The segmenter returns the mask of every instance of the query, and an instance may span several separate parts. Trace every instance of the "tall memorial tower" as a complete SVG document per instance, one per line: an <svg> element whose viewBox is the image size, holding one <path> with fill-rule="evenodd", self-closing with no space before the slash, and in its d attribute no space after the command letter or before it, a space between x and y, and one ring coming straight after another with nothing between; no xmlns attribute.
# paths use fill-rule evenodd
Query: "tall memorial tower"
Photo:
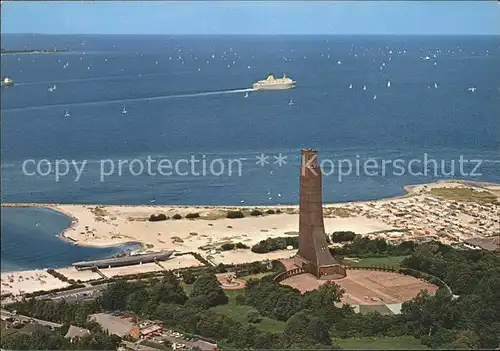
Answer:
<svg viewBox="0 0 500 351"><path fill-rule="evenodd" d="M322 175L320 167L317 160L317 151L310 149L301 149L300 179L299 228L299 248L295 260L296 265L304 268L310 273L321 279L338 279L346 276L346 270L334 259L329 250L324 225L323 217L322 194Z"/></svg>

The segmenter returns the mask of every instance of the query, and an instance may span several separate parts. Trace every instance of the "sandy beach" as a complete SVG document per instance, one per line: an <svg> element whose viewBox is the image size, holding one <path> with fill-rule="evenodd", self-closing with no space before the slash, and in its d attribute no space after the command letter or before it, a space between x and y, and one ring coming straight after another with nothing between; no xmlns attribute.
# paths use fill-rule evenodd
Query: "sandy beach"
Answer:
<svg viewBox="0 0 500 351"><path fill-rule="evenodd" d="M299 217L298 206L259 206L255 207L239 206L159 206L43 204L2 204L2 206L23 207L45 207L62 213L73 218L71 226L61 233L62 237L78 245L99 246L111 246L133 241L142 243L148 251L172 250L178 252L197 252L217 263L242 263L270 259L289 258L295 251L284 251L265 254L255 254L249 250L223 251L218 250L223 243L242 243L250 247L260 241L270 237L280 237L298 234ZM500 191L500 185L457 181L442 181L430 184L409 185L405 188L407 194L399 197L374 201L324 204L325 229L327 233L338 231L350 231L372 237L382 237L389 241L416 240L427 238L452 243L475 237L486 237L500 231L500 205L493 203L462 202L434 196L433 189L462 189L495 198ZM34 284L45 290L55 289L66 285L46 273L43 283L35 283L40 277L31 272L2 273L2 288L28 292ZM106 269L102 272L109 277L119 275L162 270L157 264ZM198 261L191 256L182 256L162 263L164 269L174 269L199 265ZM97 278L93 272L77 272L73 267L58 270L69 278L83 281ZM225 217L228 210L238 210L246 214L244 218L233 219ZM167 215L167 221L149 221L150 215ZM253 216L249 213L257 207L264 215ZM186 215L196 213L200 216L194 219L185 219ZM7 273L11 276L10 281L15 283L13 287L8 288ZM281 213L270 214L264 213L270 209L274 211L279 209ZM172 219L177 213L182 219ZM395 229L402 231L386 232Z"/></svg>
<svg viewBox="0 0 500 351"><path fill-rule="evenodd" d="M65 287L71 285L54 277L45 271L43 270L25 270L27 271L7 272L1 272L1 288L2 294L10 293L14 295L21 295L26 293L30 293L41 290L45 290L46 291Z"/></svg>
<svg viewBox="0 0 500 351"><path fill-rule="evenodd" d="M30 206L45 207L63 213L73 219L72 225L60 235L79 245L105 247L135 241L143 243L151 250L174 250L180 252L203 252L211 248L216 248L227 242L240 242L250 246L266 238L290 235L297 235L299 218L297 206L259 206L255 207L239 206L212 206L94 205L50 204L2 204L2 206ZM499 191L500 185L492 184L452 181L442 181L431 184L411 185L405 187L407 195L394 198L363 202L353 202L324 205L325 227L326 232L349 230L359 234L377 233L393 229L417 229L430 232L435 231L434 222L428 220L417 228L411 227L411 209L420 207L429 213L449 208L449 201L430 197L427 192L437 188L469 188L472 184L477 190ZM464 226L474 219L470 211L483 212L483 217L490 210L493 219L499 205L493 205L488 208L471 204L462 216L457 216L458 224ZM245 218L235 219L224 218L228 210L239 210L247 212ZM265 214L261 216L252 216L248 213L256 207L264 213L267 209L280 210L281 214ZM169 220L155 222L147 221L153 215L164 214ZM198 213L200 217L195 219L185 219L188 213ZM171 219L176 214L182 215L182 219ZM403 216L394 211L408 212ZM496 225L493 220L487 227Z"/></svg>
<svg viewBox="0 0 500 351"><path fill-rule="evenodd" d="M123 207L119 206L99 206L100 210L103 216L95 215L94 206L68 205L54 205L49 208L68 214L79 219L62 235L81 245L98 246L108 246L133 241L138 241L148 245L149 249L160 250L168 249L183 252L193 251L202 252L200 247L205 246L217 247L227 242L241 242L250 246L269 237L278 237L297 233L299 217L296 208L291 214L285 213L255 217L251 216L239 219L220 218L216 219L206 219L213 215L215 209L202 210L196 207L178 208L166 206L157 206L153 208L146 206ZM390 229L391 227L376 219L371 219L359 217L349 218L325 218L325 229L329 232L340 230L351 230L361 234ZM199 213L202 218L191 220L183 218L178 220L170 219L165 221L151 222L147 220L151 214L161 213L171 217L175 214L179 214L184 217L187 213Z"/></svg>

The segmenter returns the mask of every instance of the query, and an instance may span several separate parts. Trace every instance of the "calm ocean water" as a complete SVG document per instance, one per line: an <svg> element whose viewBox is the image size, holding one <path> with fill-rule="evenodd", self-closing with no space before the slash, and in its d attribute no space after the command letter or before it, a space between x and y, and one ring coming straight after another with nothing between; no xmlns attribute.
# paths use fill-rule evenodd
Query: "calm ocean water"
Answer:
<svg viewBox="0 0 500 351"><path fill-rule="evenodd" d="M317 148L330 175L324 177L324 201L329 202L374 199L402 194L402 185L452 177L500 183L500 37L216 37L3 35L2 44L5 49L58 47L71 49L71 53L2 55L2 74L17 80L16 86L2 90L2 201L137 204L239 204L284 204L297 202L299 151L303 146ZM206 175L132 175L127 164L118 175L118 160L140 159L145 166L148 155L153 160L205 159L208 164L219 157L227 168L229 160L242 159L241 174ZM439 162L437 175L417 162L402 176L390 164L383 175L379 165L376 175L356 171L339 179L338 160L349 159L354 164L371 159L377 162L400 159L407 164L412 158L424 162L424 155ZM79 165L87 161L80 179L75 182L76 172L72 170L57 181L53 172L47 176L23 174L22 165L26 159L73 160ZM297 81L297 89L271 92L243 92L256 80L265 78L270 71L280 75L284 72ZM2 257L6 240L15 242L24 229L23 216L6 215L10 224L2 223ZM115 174L100 179L101 162L105 159L115 162ZM458 162L461 156L468 160L483 160L473 176L469 175L477 162L468 162L460 173ZM259 167L256 156L263 152L271 163ZM12 253L10 260L21 267L26 259ZM282 166L272 163L280 153L288 158ZM445 164L445 175L441 169L441 159ZM131 171L138 172L138 161ZM29 173L37 169L29 164ZM179 172L189 171L185 165ZM17 253L17 244L10 247ZM52 256L48 246L46 256Z"/></svg>
<svg viewBox="0 0 500 351"><path fill-rule="evenodd" d="M113 248L95 248L70 245L54 235L61 232L71 224L71 218L50 210L39 208L1 208L1 215L2 242L1 249L1 271L6 271L32 269L62 267L68 266L77 261L107 257L125 249L138 247L133 245L125 245Z"/></svg>

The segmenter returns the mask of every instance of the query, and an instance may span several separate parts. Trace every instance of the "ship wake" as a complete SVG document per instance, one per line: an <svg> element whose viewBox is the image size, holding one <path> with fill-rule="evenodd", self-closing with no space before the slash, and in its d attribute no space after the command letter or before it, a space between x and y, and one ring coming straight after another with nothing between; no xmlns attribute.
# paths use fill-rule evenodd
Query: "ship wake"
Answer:
<svg viewBox="0 0 500 351"><path fill-rule="evenodd" d="M85 102L79 102L63 104L40 105L36 106L31 106L19 108L12 108L2 109L2 112L13 112L35 110L39 110L60 107L66 107L88 106L124 103L147 101L166 100L181 98L186 98L208 96L243 93L255 91L258 89L250 88L245 89L240 89L226 90L202 92L190 93L185 94L167 95L150 97L136 98L125 99L109 100Z"/></svg>

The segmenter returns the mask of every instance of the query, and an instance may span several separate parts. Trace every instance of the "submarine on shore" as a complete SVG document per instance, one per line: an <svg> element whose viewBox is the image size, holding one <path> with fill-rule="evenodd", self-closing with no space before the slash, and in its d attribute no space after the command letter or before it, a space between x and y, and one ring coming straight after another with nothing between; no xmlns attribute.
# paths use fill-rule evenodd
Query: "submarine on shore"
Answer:
<svg viewBox="0 0 500 351"><path fill-rule="evenodd" d="M127 254L123 256L116 257L105 259L89 261L76 262L71 265L78 270L96 268L107 268L118 267L141 264L148 263L152 263L158 261L165 261L173 257L173 251L162 251L158 252L149 253L132 255L133 254Z"/></svg>

